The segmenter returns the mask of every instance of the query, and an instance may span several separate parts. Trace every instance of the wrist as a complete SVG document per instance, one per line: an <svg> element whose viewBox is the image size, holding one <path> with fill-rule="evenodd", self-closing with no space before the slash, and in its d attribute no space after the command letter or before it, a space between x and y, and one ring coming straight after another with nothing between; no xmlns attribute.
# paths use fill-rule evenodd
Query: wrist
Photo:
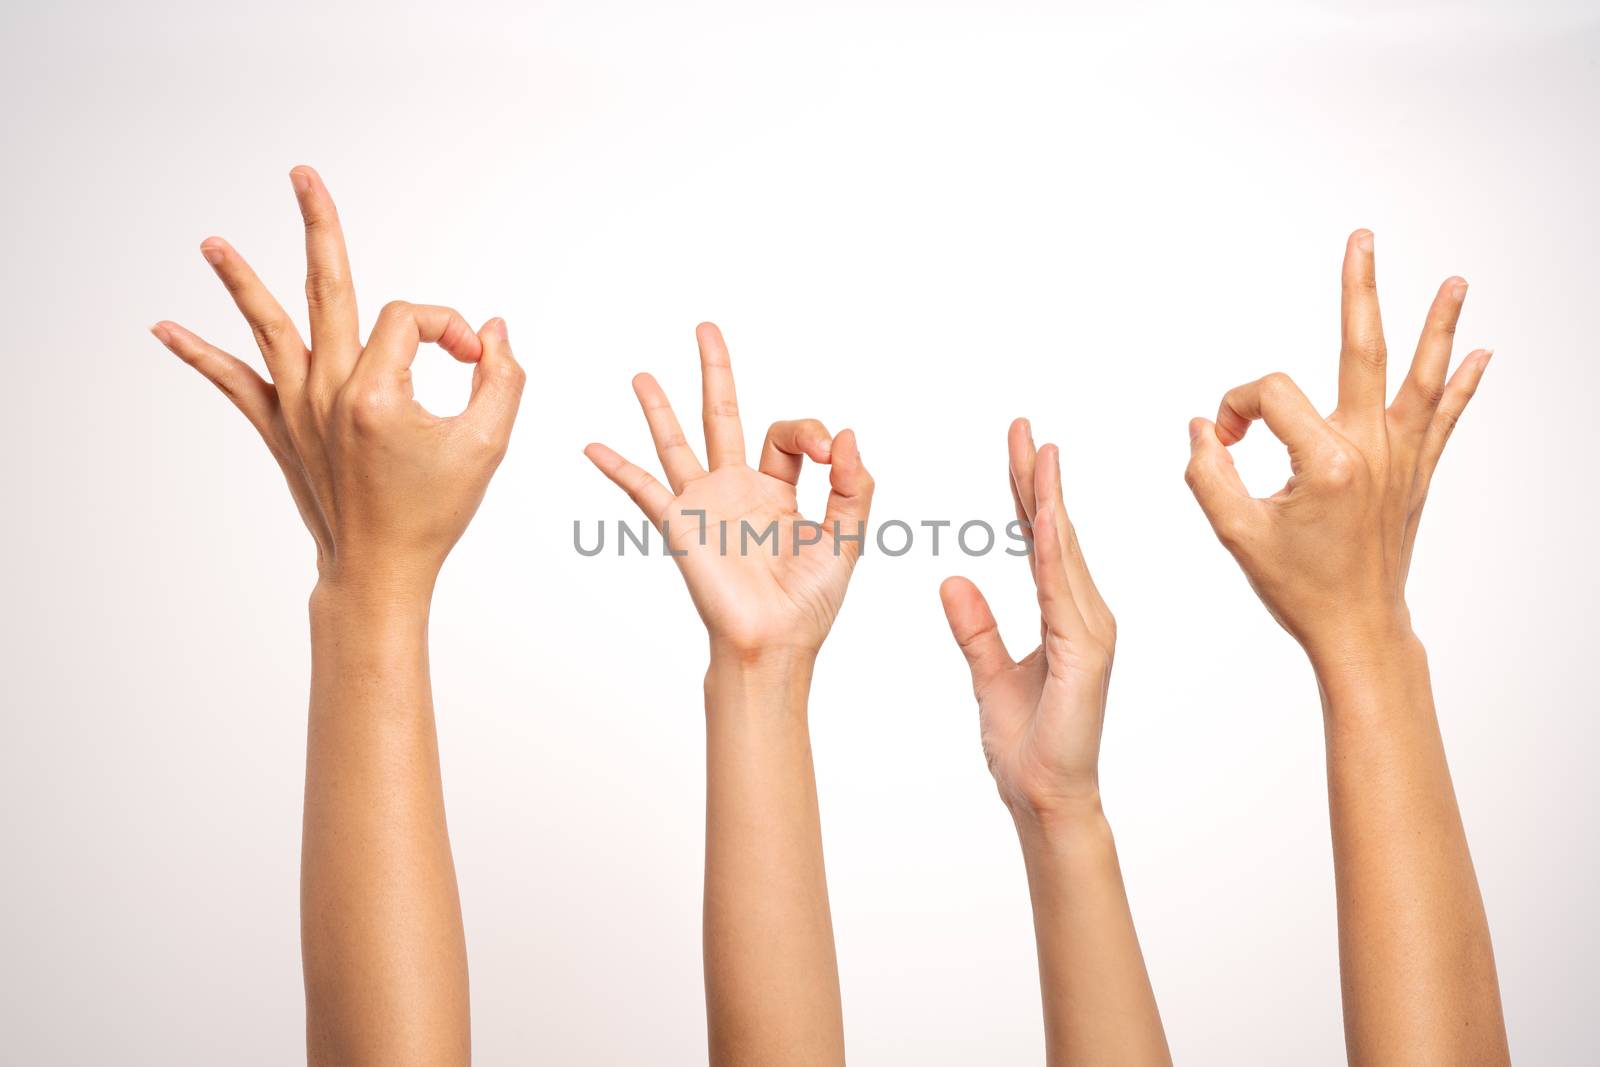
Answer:
<svg viewBox="0 0 1600 1067"><path fill-rule="evenodd" d="M1321 684L1339 687L1409 670L1426 662L1425 650L1419 638L1407 628L1326 646L1307 652L1314 672Z"/></svg>
<svg viewBox="0 0 1600 1067"><path fill-rule="evenodd" d="M713 637L710 646L710 660L707 677L738 678L753 681L767 680L779 683L787 683L802 677L808 681L813 671L818 650L795 646L776 646L760 648L742 647L721 642Z"/></svg>
<svg viewBox="0 0 1600 1067"><path fill-rule="evenodd" d="M1425 649L1417 636L1408 632L1381 642L1347 648L1337 655L1313 657L1313 666L1325 717L1345 719L1360 718L1363 710L1389 707L1395 696L1429 688L1429 671Z"/></svg>
<svg viewBox="0 0 1600 1067"><path fill-rule="evenodd" d="M411 603L430 599L443 561L410 553L341 547L338 551L319 559L317 588L326 595L322 599L348 603Z"/></svg>
<svg viewBox="0 0 1600 1067"><path fill-rule="evenodd" d="M1070 797L1055 798L1041 803L1019 802L1007 805L1024 847L1039 846L1053 849L1088 840L1093 840L1109 834L1109 824L1104 812L1097 786Z"/></svg>
<svg viewBox="0 0 1600 1067"><path fill-rule="evenodd" d="M431 605L432 582L403 579L398 576L365 576L359 579L349 575L335 575L324 573L312 590L309 606L313 621L328 624L351 622L369 623L374 622L403 624L409 622L426 623Z"/></svg>
<svg viewBox="0 0 1600 1067"><path fill-rule="evenodd" d="M1060 868L1060 864L1075 865L1115 851L1115 844L1110 825L1096 795L1066 806L1058 806L1044 812L1013 810L1013 819L1023 854L1030 872L1030 882L1036 874Z"/></svg>
<svg viewBox="0 0 1600 1067"><path fill-rule="evenodd" d="M737 714L752 713L764 718L804 721L815 654L792 650L770 650L759 654L718 649L715 644L704 680L707 713Z"/></svg>
<svg viewBox="0 0 1600 1067"><path fill-rule="evenodd" d="M1371 624L1359 625L1353 622L1334 633L1304 642L1303 646L1318 678L1331 680L1369 675L1409 663L1422 654L1421 641L1412 630L1406 613L1402 610L1394 616Z"/></svg>

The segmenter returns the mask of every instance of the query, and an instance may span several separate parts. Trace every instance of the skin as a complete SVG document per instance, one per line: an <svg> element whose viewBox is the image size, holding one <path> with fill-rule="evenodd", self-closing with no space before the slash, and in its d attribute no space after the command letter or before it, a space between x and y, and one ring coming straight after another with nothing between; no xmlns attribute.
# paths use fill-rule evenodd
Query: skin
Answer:
<svg viewBox="0 0 1600 1067"><path fill-rule="evenodd" d="M1386 408L1386 352L1376 291L1372 233L1361 229L1348 240L1344 265L1338 409L1324 420L1288 376L1276 373L1227 393L1215 423L1194 419L1188 480L1203 510L1272 615L1304 647L1317 677L1324 714L1347 1051L1352 1064L1505 1064L1509 1059L1490 935L1443 748L1423 646L1412 629L1404 591L1423 505L1441 451L1483 375L1491 353L1474 350L1446 380L1455 329L1467 287L1461 278L1446 279L1433 302L1407 377ZM1267 499L1249 497L1226 452L1258 418L1288 447L1293 474L1286 487Z"/></svg>
<svg viewBox="0 0 1600 1067"><path fill-rule="evenodd" d="M815 658L841 606L861 543L845 539L864 529L874 488L849 429L832 436L818 420L778 421L768 431L756 470L748 466L728 352L718 328L703 323L696 332L701 362L707 467L701 467L658 383L646 373L633 380L667 480L667 486L602 444L588 445L586 456L631 497L650 521L663 530L709 636L710 662L705 681L707 736L707 812L703 934L710 1062L717 1065L841 1064L844 1060L842 1015L808 727L808 694ZM829 466L830 490L821 532L800 530L795 485L806 457ZM758 535L776 521L778 541L739 546L744 522ZM719 550L725 522L730 551Z"/></svg>
<svg viewBox="0 0 1600 1067"><path fill-rule="evenodd" d="M249 418L278 462L316 547L318 579L310 599L312 663L303 836L301 906L309 1063L315 1064L444 1064L470 1061L467 959L441 786L428 667L427 625L432 592L442 561L467 527L508 444L525 377L510 352L504 320L492 319L477 333L451 308L393 302L384 307L364 347L359 338L355 296L337 211L319 175L302 166L290 172L305 224L310 347L303 342L292 321L236 251L219 237L208 238L200 248L253 330L271 379L169 320L152 327L159 340L218 387ZM474 368L472 398L462 415L440 419L413 400L410 366L422 341L435 343Z"/></svg>
<svg viewBox="0 0 1600 1067"><path fill-rule="evenodd" d="M1049 1064L1170 1064L1171 1059L1125 892L1112 833L1100 802L1098 757L1116 637L1116 622L1095 586L1063 502L1058 451L1054 444L1035 450L1028 422L1018 419L1009 430L1010 483L1018 520L1031 535L1033 550L1028 557L1041 611L1041 644L1018 662L1008 655L987 602L970 580L952 576L939 591L952 632L971 669L984 755L1020 838L1033 906Z"/></svg>

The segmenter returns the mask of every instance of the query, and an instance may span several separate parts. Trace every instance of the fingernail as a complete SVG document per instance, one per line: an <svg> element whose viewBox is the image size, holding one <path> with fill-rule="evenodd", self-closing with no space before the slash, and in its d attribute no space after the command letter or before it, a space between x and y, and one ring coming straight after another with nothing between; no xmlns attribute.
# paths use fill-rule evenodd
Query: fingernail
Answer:
<svg viewBox="0 0 1600 1067"><path fill-rule="evenodd" d="M1456 283L1453 288L1453 294L1456 299L1464 299L1468 289L1468 284L1464 279Z"/></svg>
<svg viewBox="0 0 1600 1067"><path fill-rule="evenodd" d="M171 341L170 331L166 327L164 323L158 323L150 327L150 331L159 341L165 345L170 345Z"/></svg>
<svg viewBox="0 0 1600 1067"><path fill-rule="evenodd" d="M1494 349L1486 350L1483 360L1485 365L1491 360L1494 354Z"/></svg>
<svg viewBox="0 0 1600 1067"><path fill-rule="evenodd" d="M292 183L296 191L301 194L307 193L310 188L310 178L308 173L301 169L298 168L291 170L290 175Z"/></svg>
<svg viewBox="0 0 1600 1067"><path fill-rule="evenodd" d="M503 342L508 340L508 331L506 321L502 318L496 318L490 324L490 334Z"/></svg>
<svg viewBox="0 0 1600 1067"><path fill-rule="evenodd" d="M1368 230L1362 230L1357 237L1357 245L1362 251L1371 252L1374 246L1374 236L1372 231Z"/></svg>
<svg viewBox="0 0 1600 1067"><path fill-rule="evenodd" d="M224 257L224 253L220 247L213 245L202 244L201 249L202 254L206 261L214 267L220 265Z"/></svg>
<svg viewBox="0 0 1600 1067"><path fill-rule="evenodd" d="M832 437L825 437L820 440L818 444L820 451L825 452L830 452L832 445Z"/></svg>
<svg viewBox="0 0 1600 1067"><path fill-rule="evenodd" d="M1200 438L1203 428L1203 419L1195 418L1190 421L1188 428L1191 444Z"/></svg>

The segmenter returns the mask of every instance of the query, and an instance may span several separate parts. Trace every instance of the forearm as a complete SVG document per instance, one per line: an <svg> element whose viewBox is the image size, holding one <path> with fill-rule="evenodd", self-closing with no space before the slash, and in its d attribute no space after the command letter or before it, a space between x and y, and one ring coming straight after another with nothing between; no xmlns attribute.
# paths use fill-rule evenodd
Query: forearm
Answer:
<svg viewBox="0 0 1600 1067"><path fill-rule="evenodd" d="M1407 635L1389 641L1375 654L1317 666L1326 730L1330 810L1338 902L1340 953L1348 1053L1352 1063L1420 1063L1487 1064L1508 1062L1495 967L1486 917L1453 789L1432 698L1426 655L1414 637Z"/></svg>
<svg viewBox="0 0 1600 1067"><path fill-rule="evenodd" d="M311 1063L359 1064L466 1063L470 1056L467 967L458 896L445 819L427 659L428 596L358 597L319 586L311 605L313 664L308 738L302 866L302 940L307 999L308 1047Z"/></svg>
<svg viewBox="0 0 1600 1067"><path fill-rule="evenodd" d="M712 1064L843 1064L842 1014L806 711L812 658L800 655L751 662L715 654L706 678L707 746L707 817L704 916L704 951L710 1051Z"/></svg>
<svg viewBox="0 0 1600 1067"><path fill-rule="evenodd" d="M1165 1035L1136 934L1109 825L1097 801L1046 823L1031 815L1017 815L1034 914L1046 1034L1047 1062L1053 1067L1083 1064L1171 1064Z"/></svg>

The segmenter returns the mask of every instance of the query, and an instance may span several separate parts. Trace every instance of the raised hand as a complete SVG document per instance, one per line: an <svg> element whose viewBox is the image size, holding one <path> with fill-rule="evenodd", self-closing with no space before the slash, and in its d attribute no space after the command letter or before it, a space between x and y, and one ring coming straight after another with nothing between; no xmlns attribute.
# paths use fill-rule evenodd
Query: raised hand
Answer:
<svg viewBox="0 0 1600 1067"><path fill-rule="evenodd" d="M1509 1059L1490 936L1435 713L1426 655L1413 630L1404 592L1423 504L1442 449L1484 374L1490 352L1476 349L1447 378L1453 339L1467 286L1459 277L1445 280L1432 304L1410 370L1393 401L1385 405L1387 355L1376 292L1372 233L1360 229L1347 242L1343 268L1342 330L1337 408L1324 420L1287 375L1274 374L1226 393L1215 424L1199 418L1190 423L1192 453L1186 478L1212 525L1274 617L1303 645L1316 674L1323 708L1347 1046L1351 1063L1505 1064ZM1263 500L1248 496L1226 451L1259 418L1288 448L1293 475L1282 490Z"/></svg>
<svg viewBox="0 0 1600 1067"><path fill-rule="evenodd" d="M1489 363L1491 352L1475 349L1447 379L1455 330L1468 285L1457 276L1445 280L1433 302L1408 374L1392 403L1385 406L1387 352L1378 305L1371 232L1362 230L1349 237L1343 268L1342 328L1337 409L1324 420L1292 379L1280 372L1231 390L1223 398L1215 424L1199 418L1190 423L1192 454L1186 479L1221 541L1234 556L1271 613L1317 660L1351 655L1372 642L1391 642L1411 633L1404 591L1423 506L1438 459ZM1264 499L1252 498L1241 483L1226 447L1238 441L1257 418L1288 448L1293 476L1282 490Z"/></svg>
<svg viewBox="0 0 1600 1067"><path fill-rule="evenodd" d="M1041 611L1041 644L1018 662L1008 656L989 606L977 588L964 577L949 578L940 589L950 627L970 666L979 709L983 750L1004 802L1018 816L1047 817L1073 805L1098 804L1098 753L1116 638L1116 623L1094 584L1063 503L1058 449L1052 444L1036 451L1027 420L1017 419L1009 430L1010 484L1018 520L1031 535L1030 565Z"/></svg>
<svg viewBox="0 0 1600 1067"><path fill-rule="evenodd" d="M628 493L651 522L662 528L710 636L710 665L706 675L707 777L704 954L710 1060L712 1064L843 1064L843 1025L808 726L810 681L816 655L841 605L853 566L860 555L873 489L850 430L833 436L815 419L772 424L757 469L748 468L728 352L717 327L703 323L697 330L702 370L707 470L692 452L659 385L646 373L633 380L670 488L603 445L590 444L585 455ZM831 490L821 528L802 519L796 500L796 483L805 457L829 465Z"/></svg>
<svg viewBox="0 0 1600 1067"><path fill-rule="evenodd" d="M526 376L510 352L504 319L492 319L477 333L451 308L394 301L384 306L364 346L359 335L355 294L337 209L318 174L307 166L291 173L305 223L307 258L306 292L312 345L306 346L290 317L236 250L220 237L207 238L200 247L250 327L270 375L270 384L247 364L175 323L163 320L151 330L161 342L218 387L254 425L282 469L292 495L316 544L322 581L430 590L437 571L471 519L507 447ZM445 419L433 415L414 400L410 367L422 342L436 343L463 363L475 364L471 399L465 412Z"/></svg>
<svg viewBox="0 0 1600 1067"><path fill-rule="evenodd" d="M1023 850L1034 913L1048 1064L1112 1063L1136 1065L1170 1064L1164 1032L1133 924L1110 827L1101 806L1098 759L1117 624L1095 586L1063 503L1058 448L1049 444L1036 452L1027 421L1019 419L1009 429L1010 487L1019 523L1031 533L1030 565L1041 613L1041 644L1020 661L1013 662L1002 643L993 614L978 589L966 578L952 577L941 586L941 598L953 634L967 660L978 705L983 751L1000 793L1015 822Z"/></svg>
<svg viewBox="0 0 1600 1067"><path fill-rule="evenodd" d="M219 237L200 246L252 329L272 381L172 321L152 328L163 343L221 389L255 426L276 459L317 547L318 582L311 598L312 671L302 846L301 915L309 1063L466 1064L471 1058L466 952L442 795L427 656L428 611L438 568L469 523L507 446L525 378L509 349L504 321L494 318L476 333L450 308L394 302L385 306L364 346L359 338L354 288L336 209L318 174L302 166L290 172L305 224L310 345L240 255ZM462 415L441 419L422 408L413 397L410 367L423 341L437 343L460 361L475 364L471 400Z"/></svg>
<svg viewBox="0 0 1600 1067"><path fill-rule="evenodd" d="M584 454L631 497L651 522L664 531L715 647L745 653L786 648L814 654L824 640L843 601L852 569L860 555L874 484L861 461L853 431L846 429L833 438L818 420L780 421L769 427L757 469L748 466L728 350L717 327L706 322L697 328L703 383L703 416L708 465L703 467L686 440L664 392L649 373L632 380L671 490L603 444L589 444ZM796 487L804 457L829 465L831 490L821 524L807 521L797 508Z"/></svg>

